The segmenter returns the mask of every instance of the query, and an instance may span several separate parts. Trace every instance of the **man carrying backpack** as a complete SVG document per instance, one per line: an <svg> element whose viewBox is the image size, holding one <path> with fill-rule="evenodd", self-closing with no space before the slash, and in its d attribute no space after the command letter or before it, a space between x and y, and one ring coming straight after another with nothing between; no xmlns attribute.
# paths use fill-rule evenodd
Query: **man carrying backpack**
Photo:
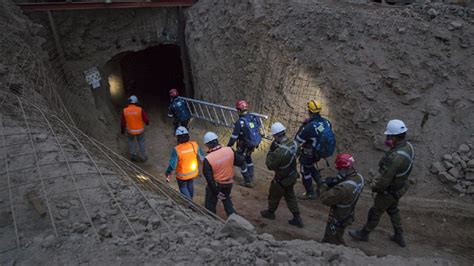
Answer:
<svg viewBox="0 0 474 266"><path fill-rule="evenodd" d="M301 170L303 182L306 191L303 196L304 199L314 199L318 197L321 184L321 176L315 165L320 159L329 157L334 153L336 140L330 123L327 119L323 118L320 114L322 108L320 103L314 100L310 100L307 104L308 111L310 118L303 123L295 137L298 142L302 145L302 151L299 160L301 166ZM312 182L313 178L317 184L317 193L315 193Z"/></svg>
<svg viewBox="0 0 474 266"><path fill-rule="evenodd" d="M251 156L256 147L260 144L262 135L261 130L261 124L259 119L255 115L248 113L248 103L242 99L236 102L236 108L239 113L239 119L235 123L233 132L227 146L232 147L237 141L237 153L244 156L246 161L246 167L240 169L245 182L244 185L251 188L253 187L254 169L253 161Z"/></svg>
<svg viewBox="0 0 474 266"><path fill-rule="evenodd" d="M179 97L177 89L174 88L169 91L170 98L170 104L169 108L168 117L173 118L174 118L173 125L174 123L175 130L180 126L182 126L186 128L188 128L188 124L191 117L191 114L185 100Z"/></svg>

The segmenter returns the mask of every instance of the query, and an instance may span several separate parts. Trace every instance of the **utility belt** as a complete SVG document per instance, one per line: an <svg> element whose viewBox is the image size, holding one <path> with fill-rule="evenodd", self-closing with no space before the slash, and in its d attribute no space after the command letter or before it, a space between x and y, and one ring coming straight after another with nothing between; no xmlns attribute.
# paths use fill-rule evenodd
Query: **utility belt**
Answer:
<svg viewBox="0 0 474 266"><path fill-rule="evenodd" d="M284 187L289 187L295 184L298 178L299 177L294 178L292 177L296 174L298 174L298 172L294 170L293 171L281 178L274 178L274 181Z"/></svg>

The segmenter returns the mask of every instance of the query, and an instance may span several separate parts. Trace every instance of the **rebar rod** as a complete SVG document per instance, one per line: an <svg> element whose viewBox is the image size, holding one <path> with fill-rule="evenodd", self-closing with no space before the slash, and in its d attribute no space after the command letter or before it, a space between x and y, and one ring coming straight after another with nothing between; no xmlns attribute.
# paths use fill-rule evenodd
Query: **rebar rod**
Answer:
<svg viewBox="0 0 474 266"><path fill-rule="evenodd" d="M34 155L35 161L37 167L38 173L39 179L40 177L42 189L45 197L45 201L47 208L56 237L58 236L58 234L56 226L54 222L54 218L50 206L49 199L47 195L46 188L43 180L41 168L39 164L39 161L37 157L35 143L34 145L33 139L31 133L29 136L31 143L32 148L35 153ZM27 131L30 132L30 130L27 117L21 99L17 96L16 96L25 121L27 127Z"/></svg>

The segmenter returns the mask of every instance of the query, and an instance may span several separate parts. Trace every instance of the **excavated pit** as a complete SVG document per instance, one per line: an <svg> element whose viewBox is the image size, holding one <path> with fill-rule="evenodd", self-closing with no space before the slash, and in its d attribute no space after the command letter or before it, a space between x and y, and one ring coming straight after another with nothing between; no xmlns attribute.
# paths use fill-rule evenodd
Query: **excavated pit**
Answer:
<svg viewBox="0 0 474 266"><path fill-rule="evenodd" d="M460 144L466 143L471 154L461 154L468 159L472 158L473 106L473 10L441 5L417 5L404 9L387 9L353 5L349 9L344 3L269 3L249 0L233 5L213 1L201 1L183 14L176 8L142 10L53 12L65 61L61 62L45 14L30 14L29 18L44 27L31 23L6 1L0 17L8 32L2 40L5 62L0 65L1 90L16 94L33 110L29 102L48 108L126 157L125 141L119 133L119 113L127 96L136 94L152 117L146 140L150 160L140 166L161 180L169 153L175 144L171 123L166 117L169 87L178 87L188 96L232 106L236 99L245 98L250 102L252 110L270 115L269 123L282 120L292 135L305 117L304 106L308 98L323 101L324 115L332 120L338 139L338 150L355 153L358 170L369 179L376 175L377 161L382 154L381 133L387 120L396 117L406 121L410 130L410 138L417 149L417 163L412 176L412 187L400 206L410 248L402 249L386 240L392 229L386 216L367 244L347 241L349 246L359 248L369 255L398 255L404 257L438 257L466 265L472 260L473 221L472 200L468 193L473 185L464 179L467 174L447 185L438 180L438 173L429 169L431 162L440 160L444 153L452 154ZM125 176L138 180L147 176L118 157L110 159L84 136L72 148L83 142L95 160L126 165L115 170L110 182L114 193L121 195L126 207L133 224L109 225L100 229L107 217L116 215L113 203L100 212L95 210L92 223L81 219L77 225L73 214L70 218L63 213L77 203L77 198L68 198L68 206L54 206L53 215L64 222L59 229L65 238L57 238L46 220L42 217L20 236L23 253L8 253L5 261L43 262L38 254L43 251L56 254L58 263L67 261L69 250L80 248L79 262L102 263L109 256L167 263L193 263L179 253L183 251L209 256L198 256L195 263L281 263L290 262L379 264L383 261L365 257L360 251L300 241L278 242L259 237L250 250L237 241L227 239L219 233L214 222L198 220L189 231L184 230L183 209L166 201L166 194L151 206L164 209L164 221L180 220L172 230L182 233L177 237L153 229L156 221L132 212L147 211L147 199L154 197L155 192L141 196ZM275 221L269 222L259 217L259 211L265 208L268 185L272 175L263 166L266 142L256 155L257 186L251 190L236 185L233 194L237 211L254 224L258 233L271 233L279 240L320 240L329 210L318 202L300 201L305 229L288 228L286 220L290 215L282 202ZM226 143L229 130L193 120L191 137L200 140L205 130L216 130ZM366 189L357 207L355 227L361 226L372 203L370 189ZM83 71L96 66L102 74L101 88L93 90L85 82ZM97 258L93 260L87 259L87 242L93 237L95 224L105 243L95 243ZM5 247L15 246L11 215L1 220L2 236L10 241ZM229 256L228 260L212 256L209 250L220 249L219 243L226 245L222 253L243 254L240 259ZM201 178L196 181L196 203L202 205L205 181ZM18 106L2 105L2 117L17 121L23 117L4 111L12 109L18 110ZM65 181L57 180L47 184L52 193L60 192ZM91 192L92 201L110 194L102 182L102 191ZM34 158L15 158L11 165L34 164ZM2 125L3 130L27 130L23 124ZM27 210L21 210L25 217L37 215L26 200ZM8 194L3 189L1 203L8 209ZM415 263L399 257L389 263ZM457 163L454 167L469 174L469 168ZM97 253L109 247L117 248L117 252ZM70 133L58 138L69 145ZM44 170L53 176L62 168ZM136 227L144 232L136 236L131 231ZM295 249L291 252L279 250L278 246ZM27 254L35 254L34 260L24 259ZM197 247L190 239L203 244L204 248ZM323 169L323 175L330 175L333 170ZM134 248L146 251L141 255L135 253ZM302 186L297 184L296 191L302 194ZM433 265L442 261L421 261ZM170 191L163 183L158 188ZM47 142L55 139L47 133ZM97 179L98 169L91 176ZM16 99L12 95L1 99ZM11 21L21 26L12 26Z"/></svg>

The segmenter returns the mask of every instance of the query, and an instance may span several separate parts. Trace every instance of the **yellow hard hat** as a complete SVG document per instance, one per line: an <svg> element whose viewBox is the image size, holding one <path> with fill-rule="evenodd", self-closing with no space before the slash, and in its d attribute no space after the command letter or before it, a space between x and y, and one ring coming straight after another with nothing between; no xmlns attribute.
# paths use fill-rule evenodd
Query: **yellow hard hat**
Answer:
<svg viewBox="0 0 474 266"><path fill-rule="evenodd" d="M322 109L321 104L322 103L315 101L317 100L312 100L308 102L307 103L308 111L312 113L320 113L321 109Z"/></svg>

